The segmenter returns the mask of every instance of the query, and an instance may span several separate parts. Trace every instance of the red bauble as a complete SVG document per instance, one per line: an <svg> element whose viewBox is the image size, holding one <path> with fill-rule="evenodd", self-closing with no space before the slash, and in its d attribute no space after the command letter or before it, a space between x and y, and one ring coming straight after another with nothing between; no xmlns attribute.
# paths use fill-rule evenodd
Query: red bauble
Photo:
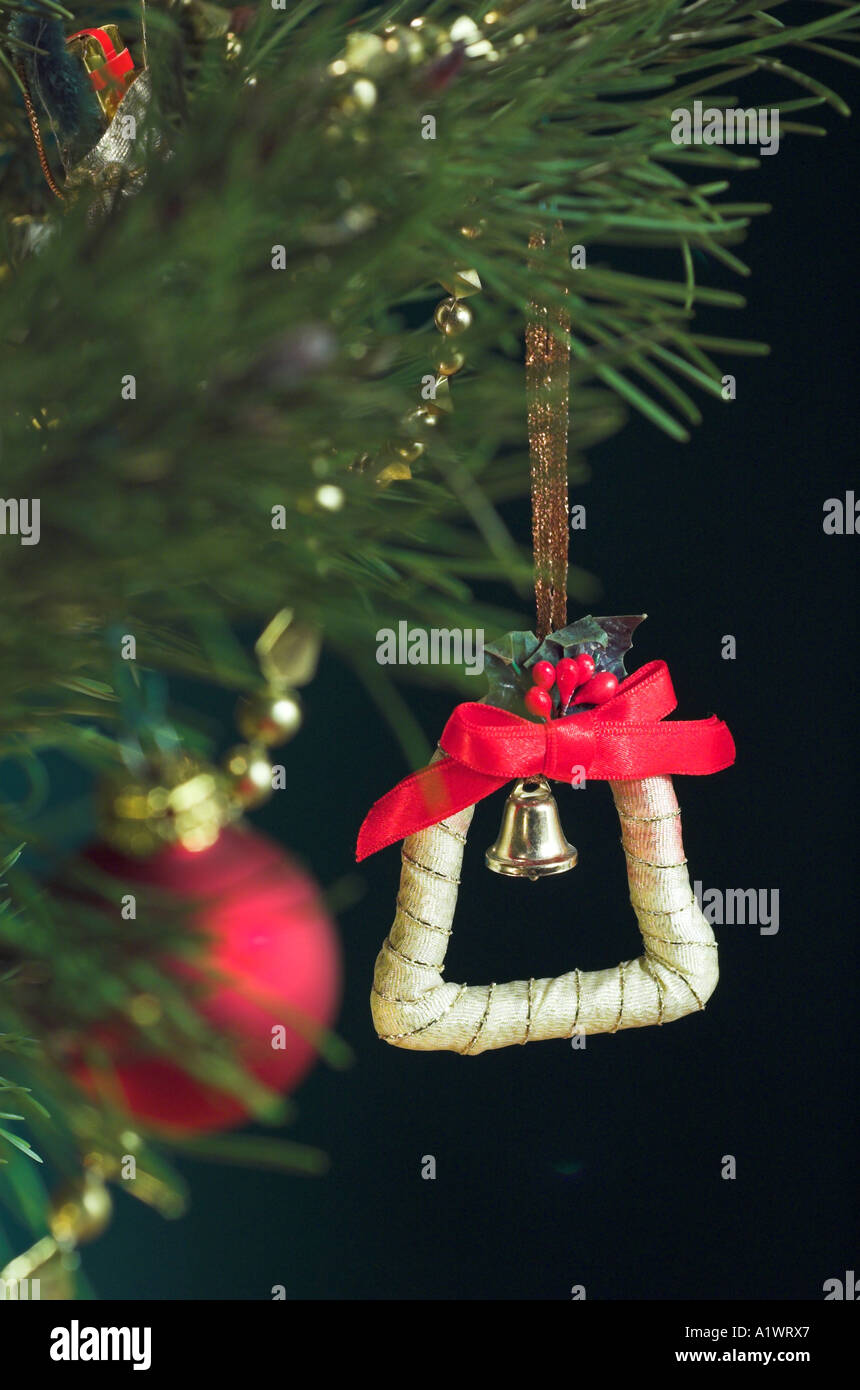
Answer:
<svg viewBox="0 0 860 1390"><path fill-rule="evenodd" d="M249 828L223 828L214 846L197 853L172 845L145 859L127 858L104 844L87 850L85 860L121 883L124 894L138 886L169 893L192 910L190 920L211 943L204 962L222 978L196 1006L211 1025L232 1039L244 1067L271 1089L286 1093L310 1068L316 1052L311 1042L293 1024L297 1017L325 1026L332 1021L340 996L340 954L335 930L312 879L274 843ZM239 1099L196 1081L169 1058L140 1052L139 1041L124 1028L98 1030L100 1043L110 1036L113 1067L108 1080L120 1087L131 1115L163 1133L197 1133L230 1128L250 1118ZM80 1064L73 1069L76 1081L92 1094L100 1079ZM284 1025L287 1043L283 1049L272 1048L273 1026ZM172 973L196 978L192 967L177 962Z"/></svg>

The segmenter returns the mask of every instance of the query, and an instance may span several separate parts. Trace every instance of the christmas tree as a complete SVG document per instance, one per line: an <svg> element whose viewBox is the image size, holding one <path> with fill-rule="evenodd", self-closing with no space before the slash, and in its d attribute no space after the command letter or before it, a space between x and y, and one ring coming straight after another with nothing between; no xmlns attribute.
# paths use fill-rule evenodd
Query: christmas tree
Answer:
<svg viewBox="0 0 860 1390"><path fill-rule="evenodd" d="M733 181L794 136L821 135L820 111L849 112L818 74L823 64L853 64L860 10L837 2L757 8L740 0L606 0L364 5L316 0L228 7L198 0L62 6L51 0L4 2L0 81L4 245L0 302L4 404L0 453L0 856L0 1196L38 1244L4 1272L70 1293L73 1250L107 1223L111 1179L168 1216L183 1204L170 1150L320 1172L325 1155L282 1140L223 1135L247 1117L283 1122L285 1093L320 1052L337 1066L348 1051L333 1033L338 969L327 911L302 872L234 822L289 782L288 740L299 733L321 646L336 655L382 710L412 766L428 761L425 737L376 646L381 630L521 630L535 558L511 536L505 506L528 507L529 467L523 328L539 312L570 353L568 478L584 477L588 452L630 419L684 443L701 420L700 394L730 400L734 359L767 352L763 343L699 331L698 310L742 308L739 291L712 284L714 268L747 274L737 249L765 204L733 198ZM102 806L100 841L64 867L79 811L51 795L58 765L74 767L80 801ZM201 681L236 694L238 730L209 720L170 693ZM431 662L417 675L473 696L469 672ZM262 920L272 927L257 970L244 949ZM290 924L301 943L273 966L279 928ZM591 576L573 568L567 593L585 603Z"/></svg>

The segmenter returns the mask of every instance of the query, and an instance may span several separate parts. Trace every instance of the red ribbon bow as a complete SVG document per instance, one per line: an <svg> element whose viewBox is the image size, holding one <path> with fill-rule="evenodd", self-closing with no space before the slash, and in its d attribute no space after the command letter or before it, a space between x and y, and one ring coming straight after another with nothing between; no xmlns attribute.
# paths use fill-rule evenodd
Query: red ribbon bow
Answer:
<svg viewBox="0 0 860 1390"><path fill-rule="evenodd" d="M485 703L466 703L455 707L438 744L447 757L407 777L374 804L360 828L356 856L359 861L390 844L462 810L489 795L513 779L541 774L554 781L571 781L580 768L585 779L626 780L673 774L709 775L734 763L735 744L725 723L713 715L707 720L660 723L678 702L664 661L653 661L623 681L611 698L598 708L539 724Z"/></svg>

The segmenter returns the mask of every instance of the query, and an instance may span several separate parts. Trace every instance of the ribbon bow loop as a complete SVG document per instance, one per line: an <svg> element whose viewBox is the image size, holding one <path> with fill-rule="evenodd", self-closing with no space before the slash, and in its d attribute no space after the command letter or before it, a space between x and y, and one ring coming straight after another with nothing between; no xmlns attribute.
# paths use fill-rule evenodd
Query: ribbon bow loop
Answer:
<svg viewBox="0 0 860 1390"><path fill-rule="evenodd" d="M587 779L596 754L599 736L598 723L587 713L552 722L546 726L546 752L541 772L551 780L571 782L579 769Z"/></svg>
<svg viewBox="0 0 860 1390"><path fill-rule="evenodd" d="M726 725L714 716L706 720L661 723L675 707L676 699L666 663L654 660L623 681L610 699L596 708L540 724L484 703L465 703L455 707L438 744L445 757L402 781L373 805L360 830L356 856L358 860L476 803L513 779L543 774L554 781L572 781L581 768L586 779L629 780L672 774L708 775L729 766L735 759L734 741Z"/></svg>

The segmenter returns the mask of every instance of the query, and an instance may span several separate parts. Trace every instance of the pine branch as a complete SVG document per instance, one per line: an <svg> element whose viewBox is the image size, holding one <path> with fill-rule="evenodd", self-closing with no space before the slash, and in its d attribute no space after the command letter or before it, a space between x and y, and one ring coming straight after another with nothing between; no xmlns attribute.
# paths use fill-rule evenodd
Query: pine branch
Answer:
<svg viewBox="0 0 860 1390"><path fill-rule="evenodd" d="M517 625L511 615L473 599L477 582L507 577L513 597L528 590L528 564L499 518L498 504L527 491L521 329L530 301L566 306L572 320L572 477L580 476L589 447L617 431L631 408L674 439L685 440L699 420L698 392L716 392L727 354L765 352L763 345L698 330L696 311L743 307L723 276L747 273L737 249L764 205L731 197L733 175L757 166L746 150L671 143L672 111L700 99L713 106L778 106L788 130L817 129L793 119L813 108L847 114L842 97L816 75L822 59L854 64L860 6L817 2L807 23L781 23L782 2L763 10L747 0L591 0L583 12L546 0L508 6L489 36L495 59L478 43L430 43L417 59L346 60L359 29L411 21L418 3L393 3L361 16L361 5L301 0L282 13L262 4L226 56L229 9L150 4L148 46L159 147L149 146L143 186L94 217L85 196L58 204L41 177L15 69L22 44L0 38L0 192L7 249L0 287L0 361L5 393L0 443L3 499L40 498L39 545L0 533L0 758L20 760L37 800L43 752L58 748L95 773L121 759L115 633L136 634L141 668L203 676L238 689L254 680L230 630L290 605L368 680L416 758L421 743L407 711L370 670L375 631L400 621L501 630ZM84 1143L77 1094L58 1062L22 1040L43 1036L46 1013L73 1026L123 1007L143 983L164 1005L160 1046L187 1048L196 1074L246 1088L231 1058L152 957L189 946L184 926L166 913L146 964L117 945L109 917L56 907L10 862L14 895L0 906L0 950L52 970L40 1012L25 1002L13 971L0 984L0 1014L18 1112L59 1164ZM431 322L440 275L468 263L483 281L449 420L407 480L384 489L354 465L361 454L378 459L401 430L440 343ZM547 253L527 264L529 233L558 223L588 257L580 270ZM38 1208L18 1131L6 1128L8 1198ZM86 1141L116 1150L122 1122L107 1100L88 1114ZM0 801L0 845L10 850L29 835L21 808ZM116 14L102 2L76 8L70 29ZM17 1L3 11L69 15L48 0ZM426 9L428 22L450 23L463 9L439 2ZM49 1104L50 1124L29 1109L26 1087ZM139 70L143 48L131 22L125 34ZM49 118L45 128L48 156L63 177ZM586 595L590 578L572 570L572 593ZM286 508L287 531L272 530L272 508ZM41 250L24 256L20 238L36 234ZM636 252L636 272L619 263L618 248ZM335 486L339 507L321 501L320 485ZM424 117L436 118L436 139L420 138ZM283 246L285 269L272 269L272 248ZM674 252L674 275L657 253Z"/></svg>

